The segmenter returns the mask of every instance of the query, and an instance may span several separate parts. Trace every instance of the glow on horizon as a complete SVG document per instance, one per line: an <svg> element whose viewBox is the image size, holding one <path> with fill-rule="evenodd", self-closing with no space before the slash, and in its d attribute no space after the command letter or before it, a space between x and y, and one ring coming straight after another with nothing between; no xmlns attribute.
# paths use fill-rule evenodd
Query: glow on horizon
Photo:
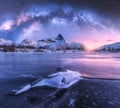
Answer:
<svg viewBox="0 0 120 108"><path fill-rule="evenodd" d="M96 41L96 42L92 40L80 41L81 42L77 41L80 43L82 42L86 49L86 51L91 51L96 49L104 45L111 44L117 42L118 42L117 38L116 40L110 40L106 41L108 40L104 40ZM120 40L120 39L119 38L119 40Z"/></svg>
<svg viewBox="0 0 120 108"><path fill-rule="evenodd" d="M73 40L83 44L86 48L87 52L88 51L94 50L102 46L107 44L111 44L117 42L119 42L120 40L120 36L116 34L117 35L110 35L110 34L105 36L104 34L103 37L101 33L101 37L99 36L93 36L95 35L91 36L87 36L87 34L85 38L78 37L80 38L75 39Z"/></svg>
<svg viewBox="0 0 120 108"><path fill-rule="evenodd" d="M87 52L88 51L94 50L104 45L113 43L115 42L110 41L112 42L100 42L102 41L98 42L94 42L90 41L92 42L85 42L84 44L86 48ZM116 42L117 42L117 41L116 40ZM86 43L87 43L87 44L86 45Z"/></svg>

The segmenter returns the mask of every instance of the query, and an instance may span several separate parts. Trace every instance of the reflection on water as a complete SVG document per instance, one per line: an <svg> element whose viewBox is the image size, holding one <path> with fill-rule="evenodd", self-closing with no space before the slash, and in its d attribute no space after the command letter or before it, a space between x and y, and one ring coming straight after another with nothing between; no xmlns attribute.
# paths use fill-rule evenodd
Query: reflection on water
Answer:
<svg viewBox="0 0 120 108"><path fill-rule="evenodd" d="M75 71L76 69L80 71L84 77L102 78L120 79L120 53L100 53L102 54L96 53L83 53L85 54L81 55L77 58L71 58L69 57L64 60L65 64L67 64L71 65L72 69L71 67L72 70L74 67Z"/></svg>
<svg viewBox="0 0 120 108"><path fill-rule="evenodd" d="M83 52L79 53L80 52L72 53L60 53L56 52L58 53L0 53L0 58L1 56L0 63L0 77L11 77L21 75L32 75L45 77L48 75L58 71L58 70L67 69L73 70L81 72L82 75L86 77L99 78L105 78L120 79L120 53L100 53L102 54L96 53L87 53Z"/></svg>

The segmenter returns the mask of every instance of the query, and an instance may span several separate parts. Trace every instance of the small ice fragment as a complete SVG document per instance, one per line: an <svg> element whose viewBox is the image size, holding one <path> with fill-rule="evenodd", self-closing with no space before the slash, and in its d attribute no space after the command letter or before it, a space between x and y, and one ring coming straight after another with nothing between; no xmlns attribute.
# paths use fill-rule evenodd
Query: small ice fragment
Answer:
<svg viewBox="0 0 120 108"><path fill-rule="evenodd" d="M29 90L31 87L31 85L29 84L25 86L19 90L18 91L17 89L15 94L17 95Z"/></svg>
<svg viewBox="0 0 120 108"><path fill-rule="evenodd" d="M70 99L68 106L74 107L74 105L75 99Z"/></svg>

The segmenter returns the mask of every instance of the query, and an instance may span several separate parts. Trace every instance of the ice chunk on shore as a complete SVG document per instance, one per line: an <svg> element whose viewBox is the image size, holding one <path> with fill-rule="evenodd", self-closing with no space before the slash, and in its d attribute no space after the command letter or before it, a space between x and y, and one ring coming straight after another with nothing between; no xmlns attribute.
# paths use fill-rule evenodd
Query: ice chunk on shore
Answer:
<svg viewBox="0 0 120 108"><path fill-rule="evenodd" d="M44 79L39 82L38 82L34 85L31 87L43 86L47 86L59 88L67 88L74 84L75 83L79 80L80 80L81 76L81 74L75 71L66 70L68 71L64 72L59 72L51 75L47 78Z"/></svg>
<svg viewBox="0 0 120 108"><path fill-rule="evenodd" d="M70 107L74 107L75 99L70 99L68 106Z"/></svg>
<svg viewBox="0 0 120 108"><path fill-rule="evenodd" d="M24 92L29 90L31 88L45 86L53 87L58 88L68 88L75 83L81 79L81 74L75 71L67 70L68 71L58 72L54 74L49 75L48 78L46 78L42 80L37 82L31 86L30 84L27 85L19 90L16 90L15 95L17 95Z"/></svg>
<svg viewBox="0 0 120 108"><path fill-rule="evenodd" d="M19 90L14 90L15 94L16 95L17 95L29 90L31 87L31 85L29 84L25 86Z"/></svg>

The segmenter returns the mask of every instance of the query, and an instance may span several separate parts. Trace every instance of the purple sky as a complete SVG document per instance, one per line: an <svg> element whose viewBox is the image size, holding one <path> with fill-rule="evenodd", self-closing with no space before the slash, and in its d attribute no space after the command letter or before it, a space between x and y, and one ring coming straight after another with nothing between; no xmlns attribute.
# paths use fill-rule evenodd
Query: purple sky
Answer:
<svg viewBox="0 0 120 108"><path fill-rule="evenodd" d="M120 41L120 37L119 24L120 23L119 14L120 7L118 1L116 0L110 0L106 2L105 0L91 0L91 2L88 0L65 0L67 1L59 0L58 1L52 0L17 0L19 1L13 0L1 0L0 5L0 12L3 13L0 19L0 37L10 39L18 42L22 40L27 38L28 39L38 40L38 39L55 37L60 33L64 36L67 41L70 42L74 41L79 42L85 44L87 48L91 49L96 48L102 45L115 42Z"/></svg>

